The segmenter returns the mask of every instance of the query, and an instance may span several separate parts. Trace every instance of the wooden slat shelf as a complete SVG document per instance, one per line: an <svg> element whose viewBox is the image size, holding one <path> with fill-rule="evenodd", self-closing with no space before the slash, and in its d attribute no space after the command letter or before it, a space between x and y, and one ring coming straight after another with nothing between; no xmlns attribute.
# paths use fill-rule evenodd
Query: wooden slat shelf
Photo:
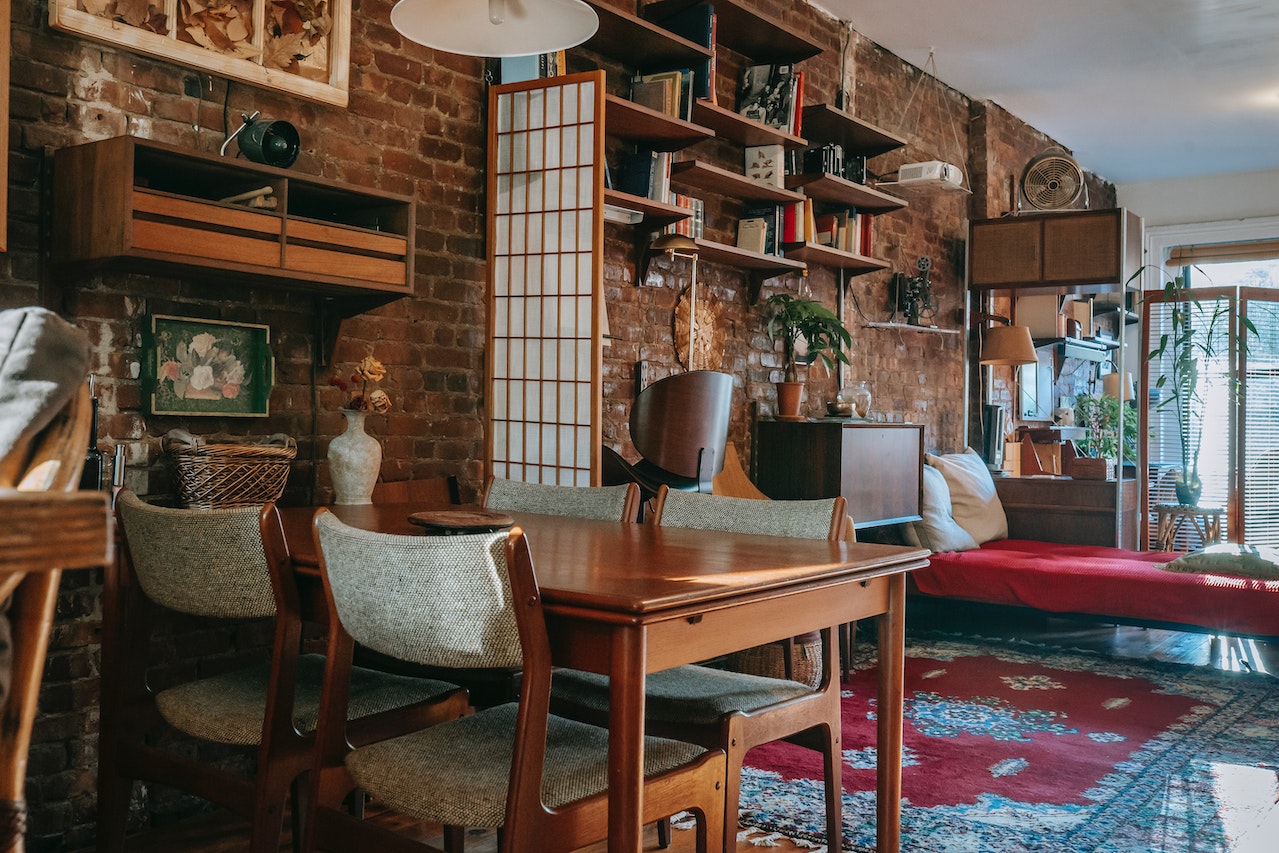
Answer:
<svg viewBox="0 0 1279 853"><path fill-rule="evenodd" d="M929 326L922 326L898 322L868 322L863 324L863 328L893 330L900 330L951 335L959 335L961 330Z"/></svg>
<svg viewBox="0 0 1279 853"><path fill-rule="evenodd" d="M802 271L805 267L804 262L785 257L761 253L729 245L697 238L699 258L704 261L718 262L744 269L770 272L777 274Z"/></svg>
<svg viewBox="0 0 1279 853"><path fill-rule="evenodd" d="M777 128L766 125L704 99L698 99L693 103L692 115L694 122L712 129L716 135L749 146L777 144L790 148L804 147L807 143L805 139Z"/></svg>
<svg viewBox="0 0 1279 853"><path fill-rule="evenodd" d="M713 0L717 19L716 28L717 43L758 62L794 62L822 53L820 45L775 19L756 11L739 0ZM658 0L643 6L642 13L645 18L660 23L662 19L695 5L702 0Z"/></svg>
<svg viewBox="0 0 1279 853"><path fill-rule="evenodd" d="M806 136L813 144L838 143L844 146L846 152L860 154L870 157L905 146L908 142L903 138L870 124L827 103L804 106L802 127Z"/></svg>
<svg viewBox="0 0 1279 853"><path fill-rule="evenodd" d="M803 195L797 192L759 182L740 174L697 160L687 160L673 164L671 179L673 185L707 191L745 200L783 204L803 201Z"/></svg>
<svg viewBox="0 0 1279 853"><path fill-rule="evenodd" d="M800 244L786 244L785 254L788 259L817 264L859 274L888 269L889 263L868 256L836 249L825 245L813 243L804 243Z"/></svg>
<svg viewBox="0 0 1279 853"><path fill-rule="evenodd" d="M635 141L657 151L675 151L714 136L714 130L676 118L614 95L607 95L605 99L605 120L608 133L612 136Z"/></svg>
<svg viewBox="0 0 1279 853"><path fill-rule="evenodd" d="M691 217L692 211L688 208L661 202L612 189L605 189L603 201L616 207L642 214L644 223L657 227L661 227Z"/></svg>
<svg viewBox="0 0 1279 853"><path fill-rule="evenodd" d="M596 0L585 0L596 12L600 20L599 29L582 47L609 56L643 71L693 66L708 59L712 55L709 48L696 44L646 20Z"/></svg>
<svg viewBox="0 0 1279 853"><path fill-rule="evenodd" d="M871 187L848 180L837 175L826 173L787 175L785 179L787 187L793 189L802 189L806 195L816 200L832 202L855 207L861 212L881 213L904 209L909 205L905 200Z"/></svg>

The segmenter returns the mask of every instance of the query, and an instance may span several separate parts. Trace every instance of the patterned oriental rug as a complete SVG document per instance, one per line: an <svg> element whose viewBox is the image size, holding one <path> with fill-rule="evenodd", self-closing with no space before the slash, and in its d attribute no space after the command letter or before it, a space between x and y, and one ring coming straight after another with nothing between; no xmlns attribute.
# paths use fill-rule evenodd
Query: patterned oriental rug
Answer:
<svg viewBox="0 0 1279 853"><path fill-rule="evenodd" d="M922 853L1275 853L1279 846L1279 679L1263 674L1225 673L1204 668L1126 660L1022 644L985 643L971 639L907 639L902 850ZM825 851L820 762L816 753L783 742L751 750L743 776L741 840L765 847L781 836L818 851ZM875 850L875 649L859 649L856 671L844 685L844 848L855 852Z"/></svg>

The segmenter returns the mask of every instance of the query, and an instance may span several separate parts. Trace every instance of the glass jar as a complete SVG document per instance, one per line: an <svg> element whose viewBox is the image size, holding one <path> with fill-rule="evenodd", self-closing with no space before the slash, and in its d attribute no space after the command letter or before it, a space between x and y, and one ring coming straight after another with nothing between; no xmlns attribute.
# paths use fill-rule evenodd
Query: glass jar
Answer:
<svg viewBox="0 0 1279 853"><path fill-rule="evenodd" d="M852 385L844 396L852 402L852 416L862 419L868 419L871 410L872 396L869 384L863 380Z"/></svg>

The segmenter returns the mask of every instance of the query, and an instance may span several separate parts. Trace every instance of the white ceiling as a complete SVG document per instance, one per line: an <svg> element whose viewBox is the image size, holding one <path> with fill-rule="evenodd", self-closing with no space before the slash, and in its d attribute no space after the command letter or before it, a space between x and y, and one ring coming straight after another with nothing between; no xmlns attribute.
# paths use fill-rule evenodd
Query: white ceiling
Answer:
<svg viewBox="0 0 1279 853"><path fill-rule="evenodd" d="M938 79L973 99L993 101L1070 149L1082 166L1117 184L1279 168L1279 0L812 0L906 62L922 68L933 49Z"/></svg>

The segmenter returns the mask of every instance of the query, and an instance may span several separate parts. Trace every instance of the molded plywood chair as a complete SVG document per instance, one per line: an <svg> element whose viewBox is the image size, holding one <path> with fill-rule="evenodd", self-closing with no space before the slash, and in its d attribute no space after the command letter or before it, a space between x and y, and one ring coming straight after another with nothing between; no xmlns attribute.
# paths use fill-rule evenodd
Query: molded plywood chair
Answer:
<svg viewBox="0 0 1279 853"><path fill-rule="evenodd" d="M633 481L640 485L644 500L652 499L662 483L676 489L711 493L713 476L723 468L731 407L733 380L729 374L702 370L673 375L654 382L637 395L631 410L630 423L631 440L642 459L632 465L610 448L604 448L603 476L605 484Z"/></svg>
<svg viewBox="0 0 1279 853"><path fill-rule="evenodd" d="M486 487L483 505L488 509L524 512L612 521L635 522L638 516L640 500L639 487L634 483L600 487L577 487L530 483L491 477Z"/></svg>
<svg viewBox="0 0 1279 853"><path fill-rule="evenodd" d="M828 841L831 849L839 849L842 817L839 682L839 663L829 627L821 631L822 679L815 689L794 681L743 674L697 665L683 666L651 674L646 683L646 730L652 734L723 748L728 755L723 851L736 851L736 822L743 757L750 748L784 738L820 751L823 755ZM768 501L672 491L662 486L657 499L654 523L671 526L817 539L853 539L852 520L847 516L843 497L822 500ZM605 719L608 709L608 681L602 676L570 670L556 672L553 709L558 713L590 721Z"/></svg>
<svg viewBox="0 0 1279 853"><path fill-rule="evenodd" d="M104 588L103 685L99 774L98 851L122 850L132 784L137 778L176 787L247 816L252 824L250 850L259 853L279 851L283 815L292 790L295 847L299 846L306 785L299 781L312 765L324 662L321 655L300 653L303 623L299 593L275 505L209 510L182 510L150 506L128 491L120 493L116 511L125 541L125 559L107 570ZM228 620L274 619L274 633L269 662L201 677L155 691L148 682L147 659L159 607L192 617ZM466 713L466 692L452 684L359 669L353 677L349 705L358 737L417 728ZM190 759L151 741L166 725L200 740L256 748L256 777L249 778ZM201 665L192 660L178 668L195 672Z"/></svg>
<svg viewBox="0 0 1279 853"><path fill-rule="evenodd" d="M309 843L324 849L393 851L423 849L401 834L343 813L339 807L348 792L359 786L377 802L417 819L455 827L501 827L500 848L504 853L577 849L607 836L607 730L548 715L551 672L549 641L532 561L523 531L447 536L396 536L355 529L322 509L313 522L332 617L322 716L319 725L320 769L314 778ZM349 748L343 716L353 643L423 665L462 667L522 667L523 677L519 700L404 736ZM644 808L648 820L686 809L699 814L698 850L722 835L724 752L675 741L650 738L645 742L646 777Z"/></svg>

